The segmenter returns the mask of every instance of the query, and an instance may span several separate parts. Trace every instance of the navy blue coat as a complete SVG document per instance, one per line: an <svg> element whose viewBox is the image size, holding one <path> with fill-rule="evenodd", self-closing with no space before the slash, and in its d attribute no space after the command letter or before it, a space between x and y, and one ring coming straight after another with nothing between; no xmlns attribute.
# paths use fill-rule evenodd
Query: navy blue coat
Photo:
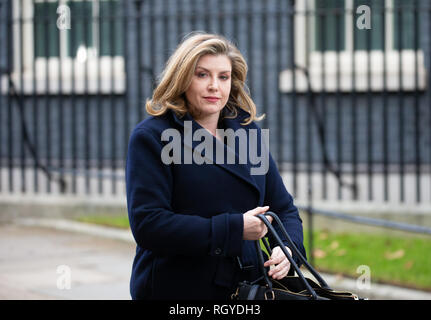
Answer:
<svg viewBox="0 0 431 320"><path fill-rule="evenodd" d="M234 164L221 164L214 160L214 164L164 164L161 159L162 148L169 142L161 140L161 133L166 129L173 128L183 133L185 120L192 121L193 131L203 128L187 114L180 119L173 111L169 111L162 116L147 118L136 126L131 135L128 148L126 167L126 180L128 215L132 232L137 244L136 255L133 263L130 287L132 299L227 299L234 290L239 280L253 280L259 276L257 265L257 257L252 241L243 241L243 213L258 206L270 205L270 210L278 214L289 234L304 256L302 223L292 197L286 190L281 177L271 156L267 173L263 175L250 175L251 163L243 164L236 160ZM230 128L234 130L241 128L261 131L254 122L246 126L240 125L247 113L239 109L239 115L234 119L223 119L222 124L225 129ZM200 143L194 141L191 148L195 148ZM249 268L241 269L240 264L244 267L253 266Z"/></svg>

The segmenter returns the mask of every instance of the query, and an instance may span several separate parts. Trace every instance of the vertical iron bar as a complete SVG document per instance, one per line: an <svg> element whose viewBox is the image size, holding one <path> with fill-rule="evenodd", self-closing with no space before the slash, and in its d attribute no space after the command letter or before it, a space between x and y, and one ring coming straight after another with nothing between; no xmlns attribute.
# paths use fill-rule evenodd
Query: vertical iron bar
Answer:
<svg viewBox="0 0 431 320"><path fill-rule="evenodd" d="M64 181L64 148L65 144L64 133L64 108L63 103L64 105L63 78L63 54L61 50L61 36L62 30L58 30L58 39L59 65L59 69L58 76L59 74L58 93L58 109L59 107L58 116L58 124L59 138L58 142L59 158L59 162L58 166L59 170L59 181ZM60 185L60 193L65 193L65 189Z"/></svg>
<svg viewBox="0 0 431 320"><path fill-rule="evenodd" d="M296 84L296 80L295 47L295 30L294 25L295 5L295 1L291 0L289 8L288 20L289 36L290 66L292 73L292 87L291 98L292 118L291 135L293 139L292 144L292 159L293 165L292 169L293 173L293 192L295 196L298 191L297 176L298 172L297 165L298 156L297 135L297 112L298 104L297 106Z"/></svg>
<svg viewBox="0 0 431 320"><path fill-rule="evenodd" d="M175 38L174 38L177 43L181 40L181 36L180 29L181 21L180 8L179 1L174 1L172 19L174 23L175 27L174 26L175 34ZM205 1L205 9L208 14L207 18L206 19L206 23L209 25L212 15L210 14L210 10L209 1Z"/></svg>
<svg viewBox="0 0 431 320"><path fill-rule="evenodd" d="M73 21L78 21L76 20L80 18L75 17L74 19L71 19L72 27L70 35L70 47L72 48L71 55L71 141L71 154L72 162L71 160L72 174L72 193L75 194L77 193L77 128L76 130L77 122L77 108L76 89L75 85L76 85L75 63L76 57L76 42L77 32L76 27L74 30L74 25Z"/></svg>
<svg viewBox="0 0 431 320"><path fill-rule="evenodd" d="M267 19L266 15L268 14L268 9L264 2L262 2L261 18L262 20L260 31L261 33L261 42L260 40L261 45L260 52L261 50L262 57L261 61L263 69L262 70L262 77L263 81L261 81L262 107L262 113L266 114L265 119L264 117L262 127L267 128L268 126L268 97L267 93L268 89L267 85L268 79L267 80L268 75L267 70L270 68L267 65L269 59L267 58L268 53L267 49L268 45L266 41L268 37L265 32L267 29Z"/></svg>
<svg viewBox="0 0 431 320"><path fill-rule="evenodd" d="M398 93L398 111L399 133L399 153L400 181L400 198L401 202L405 202L404 189L404 170L405 172L404 163L404 104L403 83L403 79L402 60L403 56L402 51L403 36L402 19L402 10L399 6L397 7L393 7L398 17L398 34L397 32L398 40L398 86L399 84Z"/></svg>
<svg viewBox="0 0 431 320"><path fill-rule="evenodd" d="M326 20L328 13L326 8L319 8L315 9L317 14L317 18L320 22L319 37L321 40L320 57L321 55L321 94L320 92L321 99L321 103L322 113L321 111L323 127L326 128L327 117L326 98L327 97L325 83L326 85L325 76L326 76L325 69L325 60L326 44L327 40L326 27ZM325 162L330 160L324 158L323 160L322 173L323 199L327 199L328 195L327 190L328 190L327 177L328 163ZM322 155L326 152L324 149L326 145L322 145Z"/></svg>
<svg viewBox="0 0 431 320"><path fill-rule="evenodd" d="M277 96L275 108L276 108L277 130L277 161L279 170L283 171L283 134L284 130L283 125L283 109L281 105L281 100L282 98L280 90L277 90ZM280 0L277 3L277 10L275 18L275 29L277 33L277 37L279 40L276 45L276 68L277 76L282 71L281 60L282 51L281 44L282 35L281 18L281 9Z"/></svg>
<svg viewBox="0 0 431 320"><path fill-rule="evenodd" d="M340 15L346 13L343 11L339 11L338 8L335 14L336 22L336 30L337 28L335 43L336 41L336 90L335 94L336 106L336 135L337 137L336 142L337 148L336 146L337 154L336 156L337 160L337 170L339 174L339 182L341 181L343 172L342 167L343 135L343 127L341 103L340 90L340 54L341 48L340 37L340 33L343 27L341 24L341 19ZM337 194L338 200L342 200L342 184L338 182L338 187Z"/></svg>
<svg viewBox="0 0 431 320"><path fill-rule="evenodd" d="M13 105L11 91L12 90L10 81L8 81L7 88L7 114L6 118L8 119L7 128L7 133L8 141L7 139L8 171L8 178L9 192L12 193L14 185L13 176L13 150L14 152L13 144L13 133L12 131L14 122L12 109ZM13 48L12 35L14 26L12 2L10 0L9 5L9 11L7 17L8 31L6 36L7 38L7 64L8 68L12 68L13 64ZM12 77L12 70L9 69L8 77Z"/></svg>
<svg viewBox="0 0 431 320"><path fill-rule="evenodd" d="M309 227L310 237L312 237L312 202L313 198L312 169L312 137L311 108L311 93L308 89L306 100L307 100L306 131L306 143L307 147L306 147L307 181L307 189L308 211ZM312 255L312 238L310 238L310 252Z"/></svg>
<svg viewBox="0 0 431 320"><path fill-rule="evenodd" d="M90 142L89 105L89 100L90 98L88 90L89 79L88 70L88 51L89 47L88 30L88 20L89 22L88 12L86 9L87 4L93 5L92 3L85 0L81 2L83 27L84 39L84 46L87 53L84 65L84 124L84 137L85 171L85 193L88 194L90 193Z"/></svg>
<svg viewBox="0 0 431 320"><path fill-rule="evenodd" d="M415 76L414 79L415 83L414 92L414 120L415 124L414 128L415 150L415 164L416 186L416 202L420 204L421 198L421 185L420 181L421 173L421 160L420 137L420 130L419 97L419 77L418 73L419 67L418 65L419 61L418 54L419 56L419 29L418 25L419 21L418 11L419 9L417 0L413 1L414 27L414 52L415 60L414 72Z"/></svg>
<svg viewBox="0 0 431 320"><path fill-rule="evenodd" d="M219 12L218 17L218 30L221 34L225 35L226 31L225 25L226 17L225 2L224 0L220 0L218 1L219 6L218 8Z"/></svg>
<svg viewBox="0 0 431 320"><path fill-rule="evenodd" d="M311 91L312 88L309 85L306 95L306 159L307 169L306 168L307 175L307 186L308 216L308 221L309 243L309 256L310 262L312 265L314 261L313 254L313 218L312 207L313 195L312 172L312 144L313 140L312 129L312 116L311 105L314 101L311 96L313 94Z"/></svg>
<svg viewBox="0 0 431 320"><path fill-rule="evenodd" d="M210 32L211 32L210 27L210 21L212 14L210 10L210 8L209 1L204 1L204 12L205 12L203 16L204 16L204 21L205 31Z"/></svg>
<svg viewBox="0 0 431 320"><path fill-rule="evenodd" d="M254 87L254 51L253 42L254 44L253 38L254 34L253 32L249 32L247 36L248 54L248 63L250 67L249 70L248 74L249 82L248 80L248 85L251 95L252 95ZM250 2L248 8L247 30L252 30L254 25L253 22L254 8L253 3L255 2Z"/></svg>
<svg viewBox="0 0 431 320"><path fill-rule="evenodd" d="M370 32L366 32L366 40L367 62L367 84L366 101L367 101L366 113L367 143L367 165L368 187L368 200L371 201L373 200L373 172L372 174L374 164L373 157L373 136L372 138L373 133L372 110L371 106L372 102L371 74L371 53L370 55L371 47L371 37Z"/></svg>
<svg viewBox="0 0 431 320"><path fill-rule="evenodd" d="M308 259L311 265L314 265L314 252L313 221L314 216L313 215L312 203L313 199L313 193L310 168L311 164L311 145L312 141L311 136L311 107L312 109L311 103L315 103L316 99L312 99L312 93L313 95L310 79L307 92L307 142L308 173L307 190L308 206L307 210L308 234ZM317 12L315 7L314 15L316 18ZM307 68L309 67L307 57ZM308 15L308 12L304 13ZM323 75L323 68L322 73Z"/></svg>
<svg viewBox="0 0 431 320"><path fill-rule="evenodd" d="M163 39L162 43L163 47L163 59L162 63L164 63L168 60L169 56L169 51L170 43L168 35L169 35L169 27L170 9L169 11L170 6L168 1L167 1L162 4L162 9L163 21L161 25L163 29Z"/></svg>
<svg viewBox="0 0 431 320"><path fill-rule="evenodd" d="M52 166L51 157L51 146L50 142L51 132L51 118L50 79L50 71L49 67L50 53L50 44L49 29L50 25L49 16L49 2L44 2L44 25L45 47L45 106L46 110L45 117L46 124L45 138L46 158L46 162L48 170L50 170ZM51 194L51 181L47 175L46 179L47 187L47 192Z"/></svg>
<svg viewBox="0 0 431 320"><path fill-rule="evenodd" d="M239 0L234 0L233 3L233 32L234 38L238 43L239 45L239 24L241 16L239 13Z"/></svg>
<svg viewBox="0 0 431 320"><path fill-rule="evenodd" d="M96 119L97 141L97 152L98 158L97 162L98 172L98 193L101 194L103 193L103 159L104 143L102 143L103 139L102 122L102 118L104 114L102 107L103 102L102 99L103 92L102 87L102 74L101 70L102 50L102 44L103 40L102 35L102 29L106 24L107 20L106 14L103 18L104 21L102 21L102 13L105 14L106 12L104 9L102 12L102 1L98 0L98 40L97 69L97 86L98 90L97 99L97 115Z"/></svg>
<svg viewBox="0 0 431 320"><path fill-rule="evenodd" d="M352 112L351 121L352 150L352 175L353 185L357 186L358 163L357 152L358 147L357 134L357 103L356 80L356 57L355 50L357 38L357 33L353 31L352 40L352 46L351 50L352 55L351 60L352 61L351 68L351 97L352 101L351 105L351 114ZM358 200L358 188L355 188L353 198L354 200ZM352 16L352 21L355 21L355 10L352 10L351 14Z"/></svg>
<svg viewBox="0 0 431 320"><path fill-rule="evenodd" d="M156 29L155 27L156 23L155 16L154 18L155 12L154 2L153 0L148 3L150 4L149 5L148 10L150 15L149 36L149 41L152 45L150 47L150 65L152 70L152 81L154 81L155 80L153 76L156 72L157 63L156 62L157 49L156 43L157 39L156 34ZM156 89L155 88L156 83L152 82L152 89Z"/></svg>
<svg viewBox="0 0 431 320"><path fill-rule="evenodd" d="M383 127L383 166L384 188L384 200L386 203L389 199L389 190L388 173L389 157L388 134L388 104L387 97L388 99L387 86L387 59L386 36L386 16L385 3L383 3L382 11L381 15L382 19L382 26L381 24L383 55L383 88L382 93L383 113L382 117Z"/></svg>
<svg viewBox="0 0 431 320"><path fill-rule="evenodd" d="M110 75L111 79L110 84L110 108L111 124L111 128L117 128L116 123L117 115L116 117L115 96L114 88L115 86L115 70L114 63L116 43L116 37L114 27L115 20L114 13L114 2L111 0L109 3L109 29L110 37L109 41L110 57L110 68L111 66ZM112 194L115 195L116 193L116 159L117 155L116 140L116 136L117 132L115 130L111 130L111 174Z"/></svg>
<svg viewBox="0 0 431 320"><path fill-rule="evenodd" d="M223 0L218 0L217 3L218 7L217 5L218 14L217 16L218 18L217 23L218 23L217 27L218 29L218 33L223 34L221 35L226 35L226 31L227 29L225 23L226 25L227 16L227 12L225 8L225 3L227 3Z"/></svg>
<svg viewBox="0 0 431 320"><path fill-rule="evenodd" d="M311 265L314 265L314 256L313 252L314 248L313 226L314 228L313 219L312 198L312 191L310 187L308 190L308 207L307 211L308 231L308 243L309 241L308 250L309 254L308 255L308 259Z"/></svg>
<svg viewBox="0 0 431 320"><path fill-rule="evenodd" d="M182 20L183 20L182 16L183 12L181 4L183 2L177 1L175 1L176 5L177 23L177 33L178 33L180 37L178 38L181 38L184 36L183 33ZM181 39L177 39L179 40Z"/></svg>
<svg viewBox="0 0 431 320"><path fill-rule="evenodd" d="M191 26L192 30L196 30L196 29L197 21L196 23L197 13L198 15L196 8L197 10L197 5L196 0L190 0L191 2L191 8L190 12L191 16L190 18ZM220 7L223 8L223 3L221 3Z"/></svg>
<svg viewBox="0 0 431 320"><path fill-rule="evenodd" d="M128 144L130 132L130 105L129 88L130 84L129 65L129 45L128 36L129 32L128 13L128 3L124 3L122 6L122 11L123 41L122 45L123 47L124 65L126 77L125 78L125 91L124 96L125 102L124 109L125 107L124 115L125 119L124 124L124 133L123 150L124 160L127 156ZM139 67L138 69L138 75L140 72ZM139 40L138 43L139 46Z"/></svg>
<svg viewBox="0 0 431 320"><path fill-rule="evenodd" d="M143 112L141 106L142 102L143 80L142 74L144 65L142 61L142 50L141 46L142 36L142 8L143 4L142 4L141 0L137 0L139 1L135 1L136 9L136 16L135 16L137 27L137 46L136 46L138 77L137 82L137 101L136 105L137 115L137 123L143 119ZM152 42L148 42L152 45L153 46Z"/></svg>
<svg viewBox="0 0 431 320"><path fill-rule="evenodd" d="M23 77L24 69L24 51L23 53L24 46L24 42L23 38L24 34L24 15L23 0L20 0L19 5L21 9L18 20L19 30L19 74L20 88L18 93L22 98L17 100L18 108L21 119L23 124L25 121L26 113L24 112L25 108L25 104L24 81ZM20 140L20 166L21 176L21 192L24 193L26 192L26 172L25 174L26 166L26 152L25 147L24 132L22 127L19 134ZM24 105L20 106L20 100Z"/></svg>

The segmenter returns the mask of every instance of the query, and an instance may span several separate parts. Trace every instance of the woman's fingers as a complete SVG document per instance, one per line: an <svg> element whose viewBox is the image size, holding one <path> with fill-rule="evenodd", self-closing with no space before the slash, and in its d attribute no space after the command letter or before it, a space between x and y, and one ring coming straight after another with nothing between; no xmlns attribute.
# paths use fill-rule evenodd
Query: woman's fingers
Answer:
<svg viewBox="0 0 431 320"><path fill-rule="evenodd" d="M252 210L253 211L256 213L253 215L264 214L267 210L268 212L269 206L264 206L266 207L258 207ZM274 219L270 216L266 216L266 217L271 224L273 220ZM258 209L260 210L257 210Z"/></svg>
<svg viewBox="0 0 431 320"><path fill-rule="evenodd" d="M266 216L266 217L271 224L272 224L273 218L270 216Z"/></svg>
<svg viewBox="0 0 431 320"><path fill-rule="evenodd" d="M262 207L257 207L244 213L244 225L243 240L257 240L262 238L266 235L268 231L267 227L264 222L257 217L256 216L260 214L264 214L269 208L269 206ZM266 216L270 223L272 223L273 219L271 216Z"/></svg>
<svg viewBox="0 0 431 320"><path fill-rule="evenodd" d="M266 206L262 207L258 207L248 212L255 216L256 216L260 214L264 214L269 208L269 206ZM260 222L261 228L261 232L259 236L259 239L264 237L267 234L268 230L266 226L263 221L262 221L258 218ZM267 220L268 219L271 224L273 219L273 218L269 216L267 216Z"/></svg>
<svg viewBox="0 0 431 320"><path fill-rule="evenodd" d="M270 259L269 260L265 262L264 266L266 267L271 266L275 266L276 267L272 267L268 273L268 275L273 277L275 279L280 279L286 276L287 275L290 268L290 263L284 254L280 247L275 247L272 254ZM289 252L291 255L291 250L287 247L286 248Z"/></svg>
<svg viewBox="0 0 431 320"><path fill-rule="evenodd" d="M244 215L244 231L243 238L246 240L257 240L263 237L267 232L267 228L263 222L255 216L265 212L269 209L269 205L264 207L257 207L251 210L247 211Z"/></svg>
<svg viewBox="0 0 431 320"><path fill-rule="evenodd" d="M259 214L264 213L269 209L269 206L264 206L266 207L257 207L247 212L248 213L254 216L255 216Z"/></svg>
<svg viewBox="0 0 431 320"><path fill-rule="evenodd" d="M290 264L288 261L284 260L282 262L275 267L270 270L268 274L270 276L274 278L275 279L281 279L286 276L289 270Z"/></svg>
<svg viewBox="0 0 431 320"><path fill-rule="evenodd" d="M255 218L259 219L259 224L260 230L259 239L263 238L266 234L267 232L267 228L263 222L258 218L257 217ZM259 214L265 213L269 208L269 206L264 206L266 207L258 207L254 209L255 216Z"/></svg>

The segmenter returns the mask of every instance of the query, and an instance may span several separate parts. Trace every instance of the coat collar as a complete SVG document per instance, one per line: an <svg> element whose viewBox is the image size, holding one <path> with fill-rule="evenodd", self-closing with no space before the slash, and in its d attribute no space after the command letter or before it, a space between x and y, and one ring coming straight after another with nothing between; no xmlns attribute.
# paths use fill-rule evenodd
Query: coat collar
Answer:
<svg viewBox="0 0 431 320"><path fill-rule="evenodd" d="M224 144L209 133L208 131L207 133L210 137L220 148L224 148L224 155L231 155L235 160L234 164L219 163L216 162L215 155L213 159L207 158L213 163L219 166L225 170L247 182L252 186L260 193L261 191L252 175L250 174L251 168L248 160L246 164L240 161L239 154L233 148ZM170 110L175 122L184 128L184 146L191 148L193 153L197 146L202 142L191 139L195 131L202 128L192 117L188 112L181 118L172 110ZM241 128L246 129L246 127L241 124L243 121L249 114L242 109L238 109L238 114L236 118L224 118L223 121L225 129L232 129L235 131ZM185 127L184 123L186 121L191 121L192 127L191 125L192 132L189 132L190 125ZM221 112L226 112L226 108ZM188 139L185 137L189 135ZM205 157L204 153L201 155Z"/></svg>

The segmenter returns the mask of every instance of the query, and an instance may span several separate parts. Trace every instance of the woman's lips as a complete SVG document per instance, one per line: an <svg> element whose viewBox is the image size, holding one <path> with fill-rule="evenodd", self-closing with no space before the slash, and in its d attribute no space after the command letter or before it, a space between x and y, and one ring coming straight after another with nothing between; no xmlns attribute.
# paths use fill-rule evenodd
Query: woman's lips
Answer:
<svg viewBox="0 0 431 320"><path fill-rule="evenodd" d="M210 102L214 102L213 103L218 101L219 100L221 99L217 97L204 97L204 99Z"/></svg>

